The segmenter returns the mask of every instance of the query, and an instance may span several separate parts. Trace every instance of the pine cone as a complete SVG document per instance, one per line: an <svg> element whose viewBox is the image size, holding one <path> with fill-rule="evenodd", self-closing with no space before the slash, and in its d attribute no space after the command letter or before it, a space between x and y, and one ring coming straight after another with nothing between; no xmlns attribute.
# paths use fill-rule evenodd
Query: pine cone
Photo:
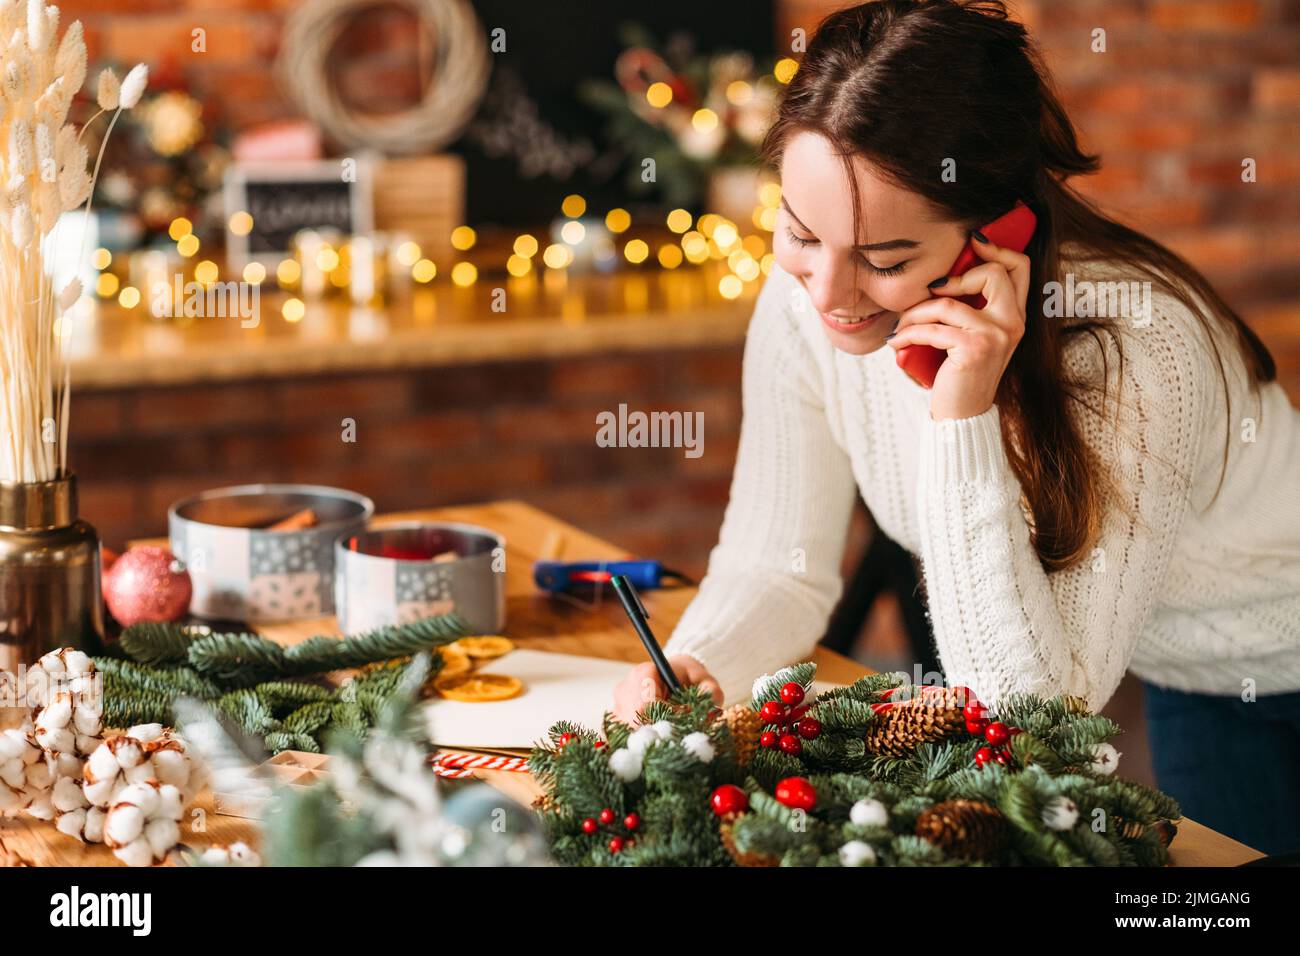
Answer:
<svg viewBox="0 0 1300 956"><path fill-rule="evenodd" d="M1129 840L1138 840L1149 830L1155 831L1162 845L1168 849L1177 833L1177 826L1170 820L1158 820L1147 826L1136 821L1118 818L1119 833L1122 838Z"/></svg>
<svg viewBox="0 0 1300 956"><path fill-rule="evenodd" d="M995 807L981 802L958 799L937 804L923 812L917 819L916 835L941 848L950 856L973 860L991 860L1006 843L1008 832L1007 820Z"/></svg>
<svg viewBox="0 0 1300 956"><path fill-rule="evenodd" d="M733 824L742 815L733 813L725 816L720 824L719 831L721 840L725 849L738 867L774 867L779 866L779 858L758 853L743 853L735 845L732 832Z"/></svg>
<svg viewBox="0 0 1300 956"><path fill-rule="evenodd" d="M759 739L763 724L760 714L747 705L735 705L724 710L721 718L730 731L735 744L737 761L741 767L747 766L759 747Z"/></svg>
<svg viewBox="0 0 1300 956"><path fill-rule="evenodd" d="M1062 699L1066 712L1073 715L1087 716L1091 714L1086 700L1080 697L1073 695L1063 695Z"/></svg>
<svg viewBox="0 0 1300 956"><path fill-rule="evenodd" d="M555 812L559 806L558 801L549 793L541 793L531 804L532 808L540 812Z"/></svg>
<svg viewBox="0 0 1300 956"><path fill-rule="evenodd" d="M964 693L956 688L915 688L916 697L883 705L864 738L870 753L899 757L912 754L921 743L935 741L961 733L965 728L962 698Z"/></svg>

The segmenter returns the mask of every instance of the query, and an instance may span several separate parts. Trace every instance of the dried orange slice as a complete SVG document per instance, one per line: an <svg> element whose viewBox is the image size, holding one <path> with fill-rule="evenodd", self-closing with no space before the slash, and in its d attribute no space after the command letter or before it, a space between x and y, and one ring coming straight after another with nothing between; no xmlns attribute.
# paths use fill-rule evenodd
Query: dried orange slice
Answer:
<svg viewBox="0 0 1300 956"><path fill-rule="evenodd" d="M469 674L473 668L473 662L465 652L452 644L439 648L439 653L442 657L443 665L434 678L435 686L446 680L454 680Z"/></svg>
<svg viewBox="0 0 1300 956"><path fill-rule="evenodd" d="M465 637L453 642L447 646L456 648L462 651L474 660L484 660L499 657L514 649L513 641L503 636L493 635Z"/></svg>
<svg viewBox="0 0 1300 956"><path fill-rule="evenodd" d="M520 680L514 677L496 674L476 673L437 684L437 692L448 699L466 702L484 702L504 700L515 697L522 693L524 686Z"/></svg>

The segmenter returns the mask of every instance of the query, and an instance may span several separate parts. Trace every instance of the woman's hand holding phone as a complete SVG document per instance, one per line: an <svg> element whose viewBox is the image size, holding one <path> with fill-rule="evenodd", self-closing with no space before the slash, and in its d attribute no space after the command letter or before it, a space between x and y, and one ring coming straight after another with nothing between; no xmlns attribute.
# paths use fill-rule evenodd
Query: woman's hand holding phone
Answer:
<svg viewBox="0 0 1300 956"><path fill-rule="evenodd" d="M666 689L653 664L649 661L634 666L625 678L616 686L614 694L614 715L628 724L635 723L636 714L652 700L667 697ZM721 688L705 666L693 657L685 655L676 655L667 659L681 685L699 685L712 694L715 704L721 706L723 701Z"/></svg>
<svg viewBox="0 0 1300 956"><path fill-rule="evenodd" d="M971 245L983 263L930 289L935 297L903 312L888 344L896 350L906 346L927 345L944 350L948 356L939 368L931 390L930 414L933 420L969 418L983 413L993 405L998 386L1012 355L1024 333L1030 278L1030 259L1025 254L980 241L977 233ZM955 298L980 293L987 303L979 310Z"/></svg>

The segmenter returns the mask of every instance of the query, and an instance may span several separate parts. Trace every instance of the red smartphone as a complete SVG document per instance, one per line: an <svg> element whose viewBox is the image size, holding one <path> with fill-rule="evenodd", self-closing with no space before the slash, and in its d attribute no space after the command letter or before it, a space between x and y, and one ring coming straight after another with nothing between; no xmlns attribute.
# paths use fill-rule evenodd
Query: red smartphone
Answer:
<svg viewBox="0 0 1300 956"><path fill-rule="evenodd" d="M1036 215L1022 202L1018 202L1011 210L979 230L993 245L1023 252L1031 239L1036 227ZM896 353L896 364L926 389L932 387L940 367L948 355L945 350L926 345L913 345L899 348ZM983 261L975 251L970 240L947 274L951 277L959 276ZM982 294L957 297L978 310L987 304Z"/></svg>

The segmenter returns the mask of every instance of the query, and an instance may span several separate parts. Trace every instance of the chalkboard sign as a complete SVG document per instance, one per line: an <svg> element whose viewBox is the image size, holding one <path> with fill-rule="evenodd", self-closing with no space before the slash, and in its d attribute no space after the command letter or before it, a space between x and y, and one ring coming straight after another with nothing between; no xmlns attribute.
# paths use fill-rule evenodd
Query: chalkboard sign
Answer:
<svg viewBox="0 0 1300 956"><path fill-rule="evenodd" d="M250 213L253 227L245 234L227 233L229 267L238 273L250 261L260 261L270 269L288 255L293 236L302 229L334 229L346 235L365 233L373 228L370 164L364 160L350 160L346 168L340 159L309 162L275 163L236 163L226 172L224 200L227 220L238 211Z"/></svg>

